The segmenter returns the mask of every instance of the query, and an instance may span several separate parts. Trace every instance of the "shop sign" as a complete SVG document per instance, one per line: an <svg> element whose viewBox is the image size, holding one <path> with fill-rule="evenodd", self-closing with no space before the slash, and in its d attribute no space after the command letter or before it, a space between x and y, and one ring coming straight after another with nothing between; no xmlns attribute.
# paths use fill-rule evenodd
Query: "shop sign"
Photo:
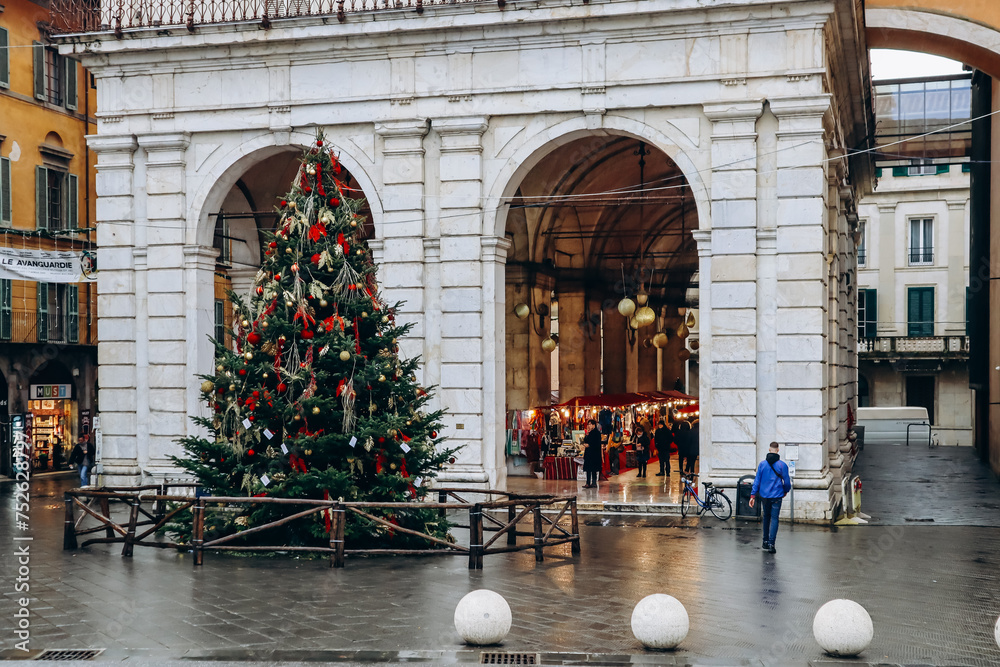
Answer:
<svg viewBox="0 0 1000 667"><path fill-rule="evenodd" d="M33 384L29 386L30 394L30 399L60 399L71 398L72 394L72 384L55 384L51 385L47 384Z"/></svg>
<svg viewBox="0 0 1000 667"><path fill-rule="evenodd" d="M0 247L0 279L56 283L76 283L96 280L96 261L92 253L86 252L33 250Z"/></svg>

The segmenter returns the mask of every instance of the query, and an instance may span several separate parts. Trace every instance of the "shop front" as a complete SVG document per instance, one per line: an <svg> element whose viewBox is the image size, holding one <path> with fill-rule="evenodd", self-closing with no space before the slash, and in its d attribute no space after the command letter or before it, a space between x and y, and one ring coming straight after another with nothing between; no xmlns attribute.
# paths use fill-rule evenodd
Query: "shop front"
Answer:
<svg viewBox="0 0 1000 667"><path fill-rule="evenodd" d="M73 392L73 384L31 384L29 388L28 414L27 418L32 446L32 469L37 472L55 471L68 469L71 451L76 441L78 416L77 402Z"/></svg>

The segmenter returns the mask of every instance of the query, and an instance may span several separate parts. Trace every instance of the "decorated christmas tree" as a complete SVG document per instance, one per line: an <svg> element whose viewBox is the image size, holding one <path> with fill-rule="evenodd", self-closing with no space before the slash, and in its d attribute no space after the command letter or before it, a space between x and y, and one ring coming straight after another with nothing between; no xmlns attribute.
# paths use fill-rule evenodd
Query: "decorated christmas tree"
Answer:
<svg viewBox="0 0 1000 667"><path fill-rule="evenodd" d="M439 446L440 411L425 411L429 393L415 382L418 359L400 359L398 341L411 327L395 323L399 304L387 305L378 292L376 268L364 237L365 221L358 213L364 201L348 197L347 174L320 136L304 154L290 192L279 202L275 233L266 235L263 263L248 301L230 293L235 321L233 341L217 341L215 374L203 376L202 392L213 413L195 421L209 430L211 437L189 437L180 441L189 456L174 459L214 495L400 502L425 498L427 483L455 452ZM260 525L280 516L279 505L246 505L242 511L216 512L206 523L210 531L226 533ZM371 510L395 524L439 537L446 536L448 527L433 510ZM358 545L391 541L397 547L415 539L348 514L347 539ZM330 518L317 513L312 521L285 524L285 544L320 544L329 539ZM261 535L266 544L278 544L273 536Z"/></svg>

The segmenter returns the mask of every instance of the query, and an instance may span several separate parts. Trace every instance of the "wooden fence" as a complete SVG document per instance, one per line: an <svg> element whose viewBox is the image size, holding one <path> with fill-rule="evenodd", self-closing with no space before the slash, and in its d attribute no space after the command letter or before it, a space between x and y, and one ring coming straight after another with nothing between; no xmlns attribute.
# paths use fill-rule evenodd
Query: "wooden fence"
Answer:
<svg viewBox="0 0 1000 667"><path fill-rule="evenodd" d="M143 486L72 490L65 493L64 549L69 550L97 543L122 543L122 556L131 557L135 546L174 548L184 546L170 541L153 541L152 537L180 512L191 509L193 516L191 545L195 566L203 565L205 551L286 552L299 551L329 554L332 567L343 567L347 555L463 555L468 557L469 569L482 569L484 555L532 549L537 562L543 562L545 549L570 542L572 554L581 553L576 496L522 495L500 491L444 488L436 489L439 502L365 502L257 497L227 497L184 495L170 492L182 488L193 493L196 484L164 484ZM372 512L401 509L436 509L442 517L449 511L468 511L468 524L454 526L469 529L470 538L467 546L397 525ZM289 505L293 513L265 524L205 541L205 515L210 506L229 507L248 505ZM321 512L329 512L331 526L328 546L240 545L242 539ZM418 538L428 543L424 549L351 548L344 542L348 512L395 532ZM128 520L116 522L111 513L111 502L124 503L128 508ZM98 520L97 527L80 528L87 516ZM102 532L105 536L89 539L78 545L77 537ZM474 503L465 498L471 494L485 495L489 500ZM530 516L533 530L518 530L518 526ZM568 529L559 522L568 514L571 522ZM543 510L557 513L555 518L548 517ZM518 544L518 536L533 538Z"/></svg>

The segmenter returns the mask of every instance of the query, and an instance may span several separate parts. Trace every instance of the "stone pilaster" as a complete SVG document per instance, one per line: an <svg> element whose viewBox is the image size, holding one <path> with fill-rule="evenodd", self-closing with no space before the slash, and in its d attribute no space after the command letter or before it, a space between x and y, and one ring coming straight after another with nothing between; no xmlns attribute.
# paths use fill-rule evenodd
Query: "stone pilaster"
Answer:
<svg viewBox="0 0 1000 667"><path fill-rule="evenodd" d="M700 304L702 343L710 339L711 363L702 362L711 380L711 392L701 394L702 403L711 403L712 479L731 481L755 467L757 456L757 329L758 325L757 262L757 121L763 111L763 103L757 99L705 105L705 114L713 122L711 153L712 164L711 185L712 211L711 272L699 274L711 282L710 307ZM711 311L709 323L704 320L707 311Z"/></svg>
<svg viewBox="0 0 1000 667"><path fill-rule="evenodd" d="M712 252L712 231L698 229L691 233L697 244L699 271L699 320L698 324L700 348L699 353L700 372L698 392L694 392L691 387L686 387L687 392L701 397L711 396L713 389L714 369L713 365L714 339L711 334L713 321L713 288L711 274L713 261ZM700 400L699 436L700 472L702 481L714 481L717 467L717 449L713 444L713 405L711 401Z"/></svg>
<svg viewBox="0 0 1000 667"><path fill-rule="evenodd" d="M138 400L135 381L137 352L135 310L135 278L132 247L135 235L135 207L133 183L135 169L134 154L138 144L133 135L111 136L88 136L88 146L97 154L97 227L98 245L101 249L98 279L98 352L102 442L99 462L103 484L126 485L135 483L139 478L138 455L136 440L136 411Z"/></svg>
<svg viewBox="0 0 1000 667"><path fill-rule="evenodd" d="M796 515L811 519L829 518L831 505L831 481L827 441L831 379L828 344L829 330L828 318L830 265L836 258L829 240L828 188L824 118L830 108L829 95L770 99L771 110L778 119L777 142L777 192L778 204L777 237L778 268L777 283L777 361L776 440L783 444L798 444Z"/></svg>
<svg viewBox="0 0 1000 667"><path fill-rule="evenodd" d="M903 318L897 317L895 302L896 260L896 203L878 205L878 221L869 221L869 240L871 246L873 238L878 245L877 320L877 335L882 336L896 336L903 332L899 322Z"/></svg>

